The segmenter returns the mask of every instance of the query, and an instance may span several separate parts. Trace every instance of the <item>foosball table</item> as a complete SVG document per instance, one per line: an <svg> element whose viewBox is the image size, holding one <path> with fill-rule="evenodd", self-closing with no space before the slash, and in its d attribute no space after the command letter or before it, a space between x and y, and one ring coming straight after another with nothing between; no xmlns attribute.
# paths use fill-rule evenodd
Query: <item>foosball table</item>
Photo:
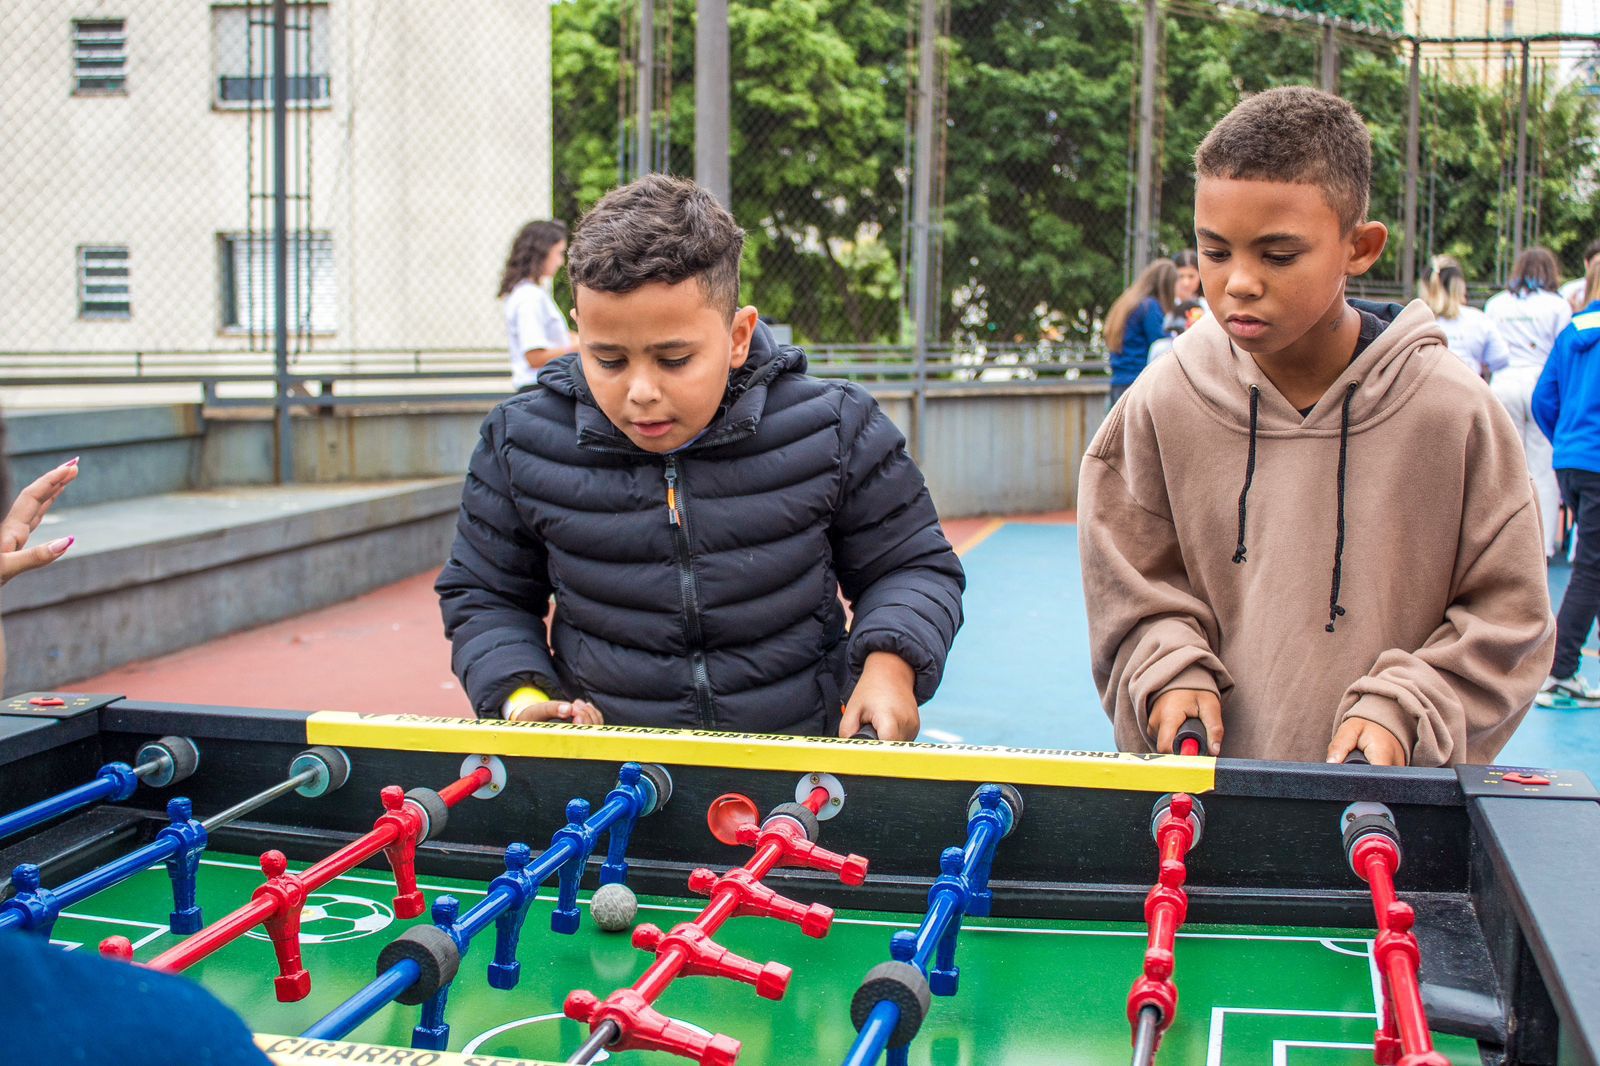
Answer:
<svg viewBox="0 0 1600 1066"><path fill-rule="evenodd" d="M29 693L0 704L0 935L48 938L61 947L192 978L242 1017L277 1061L496 1062L963 1064L1100 1063L1308 1066L1600 1063L1600 920L1588 892L1600 883L1600 796L1582 774L1539 768L1384 769L1074 751L1030 750L181 705L71 693Z"/></svg>

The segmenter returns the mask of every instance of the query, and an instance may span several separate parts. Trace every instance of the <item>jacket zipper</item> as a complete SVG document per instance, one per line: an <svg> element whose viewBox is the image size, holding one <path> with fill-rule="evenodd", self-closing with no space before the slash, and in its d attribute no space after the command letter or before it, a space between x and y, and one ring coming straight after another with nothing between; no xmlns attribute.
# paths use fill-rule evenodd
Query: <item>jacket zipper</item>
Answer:
<svg viewBox="0 0 1600 1066"><path fill-rule="evenodd" d="M704 650L704 643L696 583L692 568L690 546L687 531L687 499L680 490L677 458L668 455L665 459L664 474L669 522L672 528L677 559L680 588L684 610L684 629L691 660L697 707L701 728L712 731L717 728Z"/></svg>

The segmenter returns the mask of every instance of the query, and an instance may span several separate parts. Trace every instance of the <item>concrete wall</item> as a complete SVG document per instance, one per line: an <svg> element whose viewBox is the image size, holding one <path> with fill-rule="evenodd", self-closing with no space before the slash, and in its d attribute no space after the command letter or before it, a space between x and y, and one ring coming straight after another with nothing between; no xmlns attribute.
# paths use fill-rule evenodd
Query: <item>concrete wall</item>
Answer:
<svg viewBox="0 0 1600 1066"><path fill-rule="evenodd" d="M198 483L204 446L202 417L199 405L174 405L153 407L109 408L86 411L7 412L5 416L6 447L13 492L56 466L76 456L81 458L80 473L61 505L78 507L194 488Z"/></svg>
<svg viewBox="0 0 1600 1066"><path fill-rule="evenodd" d="M1038 512L1076 508L1080 460L1104 416L1107 388L1102 382L998 388L991 386L947 389L931 393L926 404L928 424L923 443L925 454L920 463L941 516L952 518L991 514ZM913 403L910 395L888 394L879 397L887 413L910 437Z"/></svg>
<svg viewBox="0 0 1600 1066"><path fill-rule="evenodd" d="M1104 413L1106 388L1098 382L1014 387L956 387L929 395L923 469L941 513L948 517L1070 509L1076 505L1078 464ZM11 416L9 448L14 480L21 484L74 455L83 455L82 472L68 499L77 506L182 489L273 484L273 426L268 413L232 410L203 417L197 405L176 405L79 413L23 414ZM305 485L461 475L477 439L486 404L441 404L414 410L344 408L329 416L307 415L294 418L296 481ZM878 396L888 416L910 436L913 406L909 393L887 390Z"/></svg>
<svg viewBox="0 0 1600 1066"><path fill-rule="evenodd" d="M971 515L1066 510L1078 505L1078 464L1106 412L1106 386L1101 383L1066 383L1013 387L960 387L930 394L922 467L940 514L952 520ZM294 471L301 482L330 482L461 474L476 444L485 406L456 405L425 411L350 413L294 419ZM272 423L257 418L208 419L200 465L201 485L265 485L272 480ZM883 392L877 401L909 438L913 404L907 392Z"/></svg>
<svg viewBox="0 0 1600 1066"><path fill-rule="evenodd" d="M251 217L250 193L270 191L270 123L216 103L213 8L232 6L192 0L6 0L0 7L0 190L0 350L228 350L248 347L249 338L221 330L218 235L246 230ZM493 292L516 227L551 210L550 27L548 0L335 0L327 5L328 102L292 112L291 190L311 193L308 228L332 234L338 309L336 332L316 339L323 348L483 347L503 344L504 329ZM126 92L94 95L73 94L72 20L125 19L128 55ZM131 318L79 319L75 249L84 244L127 246L130 256ZM270 224L270 204L255 203L255 230Z"/></svg>
<svg viewBox="0 0 1600 1066"><path fill-rule="evenodd" d="M71 526L82 542L49 569L47 579L20 580L6 587L3 622L7 652L6 693L52 688L140 659L175 651L230 633L339 602L439 565L447 556L461 496L458 478L333 490L236 490L230 493L165 495L79 511Z"/></svg>

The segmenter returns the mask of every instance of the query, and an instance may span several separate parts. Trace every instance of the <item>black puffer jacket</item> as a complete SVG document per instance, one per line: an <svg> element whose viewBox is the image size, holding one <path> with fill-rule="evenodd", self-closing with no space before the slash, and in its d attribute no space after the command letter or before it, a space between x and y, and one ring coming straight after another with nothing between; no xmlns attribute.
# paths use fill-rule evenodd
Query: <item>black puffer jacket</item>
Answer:
<svg viewBox="0 0 1600 1066"><path fill-rule="evenodd" d="M836 729L841 705L868 652L893 651L915 669L918 702L932 696L960 621L964 577L901 435L868 394L856 385L808 378L802 350L776 347L766 326L758 327L746 365L733 375L723 408L699 440L667 457L636 448L596 407L576 356L559 359L538 378L542 387L500 404L487 418L469 469L452 557L437 582L454 668L479 716L494 718L513 689L531 683L556 696L591 699L612 724L814 734ZM852 603L855 617L847 641L839 588ZM548 645L544 617L552 592L557 606ZM669 480L677 484L677 521L666 500Z"/></svg>

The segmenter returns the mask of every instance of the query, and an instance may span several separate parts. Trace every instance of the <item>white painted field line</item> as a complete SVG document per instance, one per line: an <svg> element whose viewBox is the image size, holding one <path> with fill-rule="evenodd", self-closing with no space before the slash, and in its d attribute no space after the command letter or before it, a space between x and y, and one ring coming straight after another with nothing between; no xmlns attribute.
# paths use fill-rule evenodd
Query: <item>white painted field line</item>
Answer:
<svg viewBox="0 0 1600 1066"><path fill-rule="evenodd" d="M1371 1051L1375 1046L1371 1043L1326 1042L1277 1040L1273 1044L1273 1066L1288 1066L1288 1048L1296 1048L1363 1050Z"/></svg>
<svg viewBox="0 0 1600 1066"><path fill-rule="evenodd" d="M75 911L63 911L59 917L70 919L146 929L150 931L132 943L132 949L137 950L168 932L169 928L166 924L88 914ZM62 945L68 950L74 950L83 946L81 942L60 941L52 939L52 943Z"/></svg>
<svg viewBox="0 0 1600 1066"><path fill-rule="evenodd" d="M1221 1059L1226 1016L1230 1014L1259 1016L1370 1019L1376 1020L1376 1015L1364 1012L1301 1010L1265 1008L1221 1007L1212 1007L1208 1037L1208 1052L1206 1066L1221 1066Z"/></svg>

